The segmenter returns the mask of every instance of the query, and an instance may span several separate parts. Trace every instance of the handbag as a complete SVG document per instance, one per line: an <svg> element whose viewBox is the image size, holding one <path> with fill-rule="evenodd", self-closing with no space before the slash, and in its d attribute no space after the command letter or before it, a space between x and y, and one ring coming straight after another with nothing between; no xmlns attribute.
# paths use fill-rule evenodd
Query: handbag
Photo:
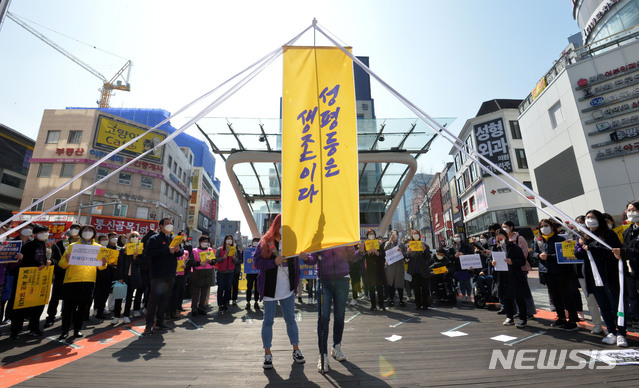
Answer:
<svg viewBox="0 0 639 388"><path fill-rule="evenodd" d="M123 299L126 297L127 291L127 284L125 283L121 283L118 281L113 281L113 289L112 293L113 297L114 300Z"/></svg>
<svg viewBox="0 0 639 388"><path fill-rule="evenodd" d="M522 271L527 272L531 271L532 269L532 268L528 260L528 252L522 252L524 253L525 261L525 265L524 265L521 267ZM520 234L518 237L519 238L523 238Z"/></svg>

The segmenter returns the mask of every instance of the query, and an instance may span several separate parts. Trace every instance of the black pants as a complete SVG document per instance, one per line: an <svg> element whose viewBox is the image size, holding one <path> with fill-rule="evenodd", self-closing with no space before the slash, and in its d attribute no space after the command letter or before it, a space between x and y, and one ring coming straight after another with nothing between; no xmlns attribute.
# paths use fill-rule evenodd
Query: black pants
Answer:
<svg viewBox="0 0 639 388"><path fill-rule="evenodd" d="M571 282L572 280L570 275L552 274L546 274L546 282L550 295L552 295L557 316L559 320L566 320L565 310L568 310L569 316L569 320L574 323L578 322L577 310L574 303L571 292Z"/></svg>
<svg viewBox="0 0 639 388"><path fill-rule="evenodd" d="M259 274L248 274L246 275L247 281L247 286L246 297L247 303L251 303L251 296L253 293L255 302L259 301L259 297L257 287L257 275Z"/></svg>
<svg viewBox="0 0 639 388"><path fill-rule="evenodd" d="M127 285L127 293L124 302L125 305L123 314L126 318L130 316L131 307L133 302L133 293L136 292L136 300L139 293L140 295L142 291L134 289L131 285L132 285L131 277L130 276L123 280ZM114 302L114 317L119 318L122 312L122 299L116 299ZM140 306L138 301L136 306L135 310L138 310Z"/></svg>
<svg viewBox="0 0 639 388"><path fill-rule="evenodd" d="M150 272L148 271L141 271L142 285L142 291L144 296L143 301L143 306L146 307L147 305L150 294Z"/></svg>
<svg viewBox="0 0 639 388"><path fill-rule="evenodd" d="M380 307L384 307L383 301L384 299L384 286L379 285L381 286L369 286L368 289L371 305L372 308L376 308L376 295L375 295L377 292L377 301Z"/></svg>
<svg viewBox="0 0 639 388"><path fill-rule="evenodd" d="M519 319L527 323L527 318L526 311L527 313L525 298L519 298L517 299L503 299L504 307L506 314L507 318L513 319L514 315L514 307L515 303L516 303L520 312Z"/></svg>
<svg viewBox="0 0 639 388"><path fill-rule="evenodd" d="M431 303L430 302L430 279L427 277L423 277L421 274L417 273L412 275L412 279L411 283L414 291L415 297L416 307L419 308L429 307Z"/></svg>
<svg viewBox="0 0 639 388"><path fill-rule="evenodd" d="M54 282L51 295L47 308L47 316L46 321L53 323L55 319L57 312L59 303L62 299L62 284L55 284Z"/></svg>
<svg viewBox="0 0 639 388"><path fill-rule="evenodd" d="M170 278L155 278L150 280L150 293L147 304L146 323L146 331L152 331L154 323L163 324L165 315L170 303L173 288L175 280L175 276Z"/></svg>
<svg viewBox="0 0 639 388"><path fill-rule="evenodd" d="M403 295L404 291L403 287L401 288L396 288L391 286L387 286L389 287L389 295L390 303L393 303L395 295L395 293L396 289L399 297L399 302L403 302Z"/></svg>
<svg viewBox="0 0 639 388"><path fill-rule="evenodd" d="M175 277L175 278L169 311L168 311L172 316L176 315L178 309L182 306L182 302L184 298L185 287L186 281L186 275L179 275Z"/></svg>
<svg viewBox="0 0 639 388"><path fill-rule="evenodd" d="M40 331L39 323L40 317L44 309L44 305L26 308L14 309L12 314L11 327L11 336L17 336L22 331L25 317L29 317L29 323L28 327L31 332L36 332Z"/></svg>
<svg viewBox="0 0 639 388"><path fill-rule="evenodd" d="M105 276L103 278L97 281L95 285L93 303L94 301L94 311L98 317L102 316L104 312L107 300L108 300L111 289L110 279Z"/></svg>
<svg viewBox="0 0 639 388"><path fill-rule="evenodd" d="M234 273L232 283L231 296L231 300L235 302L237 301L238 297L239 290L238 289L239 283L240 273Z"/></svg>
<svg viewBox="0 0 639 388"><path fill-rule="evenodd" d="M62 333L68 333L72 322L73 324L75 334L80 331L82 327L85 312L88 310L92 300L85 300L67 299L63 301L62 320Z"/></svg>

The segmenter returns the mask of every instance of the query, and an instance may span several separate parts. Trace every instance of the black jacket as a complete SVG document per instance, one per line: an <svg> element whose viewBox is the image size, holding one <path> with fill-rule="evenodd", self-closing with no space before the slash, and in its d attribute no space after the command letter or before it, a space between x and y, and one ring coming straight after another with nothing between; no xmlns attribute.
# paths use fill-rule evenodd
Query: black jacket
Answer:
<svg viewBox="0 0 639 388"><path fill-rule="evenodd" d="M533 247L532 256L538 263L540 273L546 273L560 275L568 275L573 273L573 266L569 264L558 264L557 259L555 244L566 240L557 234L554 234L547 240L542 237L540 237L534 241ZM541 260L538 256L542 253L547 253L547 260Z"/></svg>
<svg viewBox="0 0 639 388"><path fill-rule="evenodd" d="M616 285L619 288L618 273L618 261L612 252L600 243L585 236L586 244L591 252L601 278L605 287L610 284ZM580 259L584 260L584 271L588 293L592 293L595 284L591 265L587 255L587 251L583 249L581 245L577 244L575 251L575 256ZM612 248L621 248L622 246L616 233L610 230L606 234L599 237ZM627 265L623 265L624 271L627 275Z"/></svg>
<svg viewBox="0 0 639 388"><path fill-rule="evenodd" d="M634 272L633 276L637 279L639 279L639 228L633 224L623 232L623 239L622 258L629 261L630 265Z"/></svg>
<svg viewBox="0 0 639 388"><path fill-rule="evenodd" d="M426 278L430 277L430 273L429 266L431 258L431 253L429 250L411 252L406 254L406 260L408 263L408 272L411 276L415 275L417 269L419 270L419 274L423 277Z"/></svg>
<svg viewBox="0 0 639 388"><path fill-rule="evenodd" d="M183 255L183 249L179 248L175 253L171 253L169 247L173 238L172 234L168 236L161 232L150 237L146 246L146 250L150 263L150 276L152 279L157 278L167 279L176 276L177 258Z"/></svg>

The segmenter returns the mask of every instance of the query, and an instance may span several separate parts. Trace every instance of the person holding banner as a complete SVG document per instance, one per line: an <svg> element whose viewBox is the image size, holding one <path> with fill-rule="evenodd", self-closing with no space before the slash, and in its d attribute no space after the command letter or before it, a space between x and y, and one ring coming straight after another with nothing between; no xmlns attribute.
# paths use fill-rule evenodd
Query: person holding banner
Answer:
<svg viewBox="0 0 639 388"><path fill-rule="evenodd" d="M141 253L140 236L138 232L134 231L128 235L128 239L125 243L125 248L120 250L117 263L117 281L127 285L127 292L125 298L125 305L123 315L123 320L126 324L130 323L131 306L133 302L133 293L138 293L142 292L142 282L138 258ZM114 306L114 316L112 324L118 324L121 318L122 306L122 299L116 299ZM136 297L137 305L134 304L134 310L140 310L140 302Z"/></svg>
<svg viewBox="0 0 639 388"><path fill-rule="evenodd" d="M193 270L190 285L190 290L192 302L191 305L191 316L206 315L206 299L209 294L209 290L214 284L214 276L215 252L210 245L210 237L202 235L198 241L198 247L192 249L192 255L189 259L188 266Z"/></svg>
<svg viewBox="0 0 639 388"><path fill-rule="evenodd" d="M295 294L300 277L299 257L284 258L280 253L281 235L281 214L277 214L269 229L262 238L254 253L254 266L260 271L257 280L260 299L264 301L264 315L261 332L263 346L265 353L263 368L268 369L273 368L271 351L272 341L272 329L277 305L279 301L285 322L290 343L293 347L292 357L296 363L305 363L305 359L299 347L299 335L298 328L295 318Z"/></svg>
<svg viewBox="0 0 639 388"><path fill-rule="evenodd" d="M182 308L185 292L187 277L186 273L190 273L190 267L187 272L187 266L189 259L193 254L193 249L191 244L188 241L183 247L184 251L183 255L177 258L176 275L170 303L168 311L166 315L166 319L177 319L181 317L181 313L178 311L184 311Z"/></svg>
<svg viewBox="0 0 639 388"><path fill-rule="evenodd" d="M626 336L626 327L617 325L618 304L620 295L620 289L618 259L612 251L587 235L585 235L579 239L575 249L575 257L584 260L584 273L588 292L594 294L598 304L609 334L601 342L612 345L616 344L620 347L628 347ZM615 232L608 228L604 215L600 211L592 209L586 213L585 223L587 228L612 248L621 248L621 243ZM627 265L622 266L624 272L623 277L627 269Z"/></svg>
<svg viewBox="0 0 639 388"><path fill-rule="evenodd" d="M551 326L563 329L565 331L575 331L579 329L577 323L579 320L571 291L571 286L575 276L572 265L568 264L558 264L555 244L566 240L554 232L556 224L552 219L543 219L539 222L538 229L541 235L533 246L532 257L538 261L539 265L539 271L545 273L545 281L547 285L549 294L556 308L557 318L551 325ZM568 309L568 322L565 313Z"/></svg>
<svg viewBox="0 0 639 388"><path fill-rule="evenodd" d="M117 276L117 270L115 267L115 263L109 263L106 269L97 273L96 277L93 304L93 308L95 313L95 317L99 319L106 319L105 311L108 315L108 310L107 301L112 287L112 283ZM117 241L117 234L113 232L109 232L107 236L100 236L98 240L102 245L109 249L118 250ZM106 245L103 244L106 240Z"/></svg>
<svg viewBox="0 0 639 388"><path fill-rule="evenodd" d="M525 299L531 297L531 293L528 284L526 276L522 268L526 261L523 251L519 246L510 240L506 231L501 229L496 232L496 239L498 246L495 251L505 252L507 268L507 272L498 271L498 294L503 302L507 317L502 325L509 326L515 324L514 320L515 302L521 314L519 315L519 319L515 326L518 328L523 328L527 325L526 304ZM497 262L493 260L492 265L497 267Z"/></svg>
<svg viewBox="0 0 639 388"><path fill-rule="evenodd" d="M215 267L217 271L217 282L218 286L217 297L217 301L220 313L228 311L228 304L231 298L231 294L233 278L235 271L235 266L240 263L237 258L237 249L234 243L234 238L230 235L226 235L222 246L218 248L215 254Z"/></svg>
<svg viewBox="0 0 639 388"><path fill-rule="evenodd" d="M84 225L80 230L81 240L69 246L69 250L60 261L58 265L66 270L63 289L62 331L58 339L63 340L67 338L72 321L73 323L75 337L82 337L81 329L84 319L85 312L89 310L95 285L97 272L107 268L106 258L103 258L100 266L97 266L97 251L95 256L89 261L94 265L87 265L71 264L72 255L74 255L74 247L86 245L101 246L94 239L96 235L96 229L91 225Z"/></svg>
<svg viewBox="0 0 639 388"><path fill-rule="evenodd" d="M461 267L460 256L473 254L474 250L471 246L462 240L462 236L459 234L455 234L453 238L453 244L448 253L450 257L450 261L454 263L455 267L455 271L452 276L459 282L459 287L462 294L462 301L470 302L472 291L471 279L473 276L471 269L462 269Z"/></svg>
<svg viewBox="0 0 639 388"><path fill-rule="evenodd" d="M18 275L21 268L33 267L37 267L41 270L53 264L58 261L60 257L60 253L57 247L48 243L49 231L49 227L38 224L33 224L33 233L37 238L24 244L21 249L22 257L18 264L13 270L13 274L16 280L13 286L11 304L17 299L17 293ZM43 332L40 328L39 320L41 315L44 310L44 304L32 307L17 308L13 305L10 339L16 339L22 330L25 317L29 317L29 334L35 336L42 336Z"/></svg>
<svg viewBox="0 0 639 388"><path fill-rule="evenodd" d="M365 265L365 274L367 289L371 303L370 311L377 311L377 304L381 310L386 311L383 301L384 301L383 289L386 284L386 280L384 268L385 262L385 251L379 248L379 241L374 229L367 229L366 252L363 257ZM377 295L377 302L376 301L376 293Z"/></svg>
<svg viewBox="0 0 639 388"><path fill-rule="evenodd" d="M626 210L626 217L630 225L623 232L623 247L613 249L613 253L618 259L622 258L628 262L632 271L632 282L630 287L634 287L634 292L636 295L637 291L636 286L639 279L639 201L628 203ZM636 327L637 320L631 318L634 326ZM629 304L631 309L633 308L637 309L637 307ZM628 291L629 295L632 291Z"/></svg>
<svg viewBox="0 0 639 388"><path fill-rule="evenodd" d="M55 320L55 317L57 313L59 301L62 301L62 291L65 274L65 270L58 265L55 265L54 270L53 286L52 287L51 296L47 308L47 315L44 326L46 328L52 326ZM74 223L67 232L62 240L58 241L56 244L62 256L66 254L69 248L70 244L80 241L79 233L81 226L80 224Z"/></svg>
<svg viewBox="0 0 639 388"><path fill-rule="evenodd" d="M5 319L10 318L5 315L5 307L7 305L7 301L11 299L11 295L13 287L13 276L9 274L12 270L22 258L22 254L18 252L15 256L14 259L7 262L3 261L0 261L0 323L5 323ZM0 227L0 234L7 232L8 228L4 225ZM0 244L5 244L6 238L0 239ZM7 314L12 310L8 307L7 307Z"/></svg>
<svg viewBox="0 0 639 388"><path fill-rule="evenodd" d="M421 236L419 230L412 230L412 241L420 242L422 250L414 250L409 246L407 250L408 273L412 278L411 283L414 290L416 306L416 310L428 310L431 304L430 295L430 271L429 267L431 259L431 252L429 247L421 241Z"/></svg>
<svg viewBox="0 0 639 388"><path fill-rule="evenodd" d="M399 260L389 265L385 264L385 273L387 281L388 292L389 298L388 307L394 307L394 300L396 289L398 294L400 307L405 307L406 305L403 299L404 295L404 260ZM393 230L388 241L384 245L384 252L395 247L399 247L400 251L405 255L406 248L404 244L400 243L398 239L398 230Z"/></svg>

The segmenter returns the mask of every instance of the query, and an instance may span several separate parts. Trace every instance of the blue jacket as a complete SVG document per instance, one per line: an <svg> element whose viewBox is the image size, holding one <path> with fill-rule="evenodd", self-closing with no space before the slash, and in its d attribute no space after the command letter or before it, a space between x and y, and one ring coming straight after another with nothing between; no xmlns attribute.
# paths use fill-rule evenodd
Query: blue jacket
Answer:
<svg viewBox="0 0 639 388"><path fill-rule="evenodd" d="M150 278L170 278L176 276L177 262L177 258L182 256L184 252L180 247L175 253L171 253L169 247L173 238L172 234L168 236L161 231L150 238L146 246L146 250L150 263Z"/></svg>

